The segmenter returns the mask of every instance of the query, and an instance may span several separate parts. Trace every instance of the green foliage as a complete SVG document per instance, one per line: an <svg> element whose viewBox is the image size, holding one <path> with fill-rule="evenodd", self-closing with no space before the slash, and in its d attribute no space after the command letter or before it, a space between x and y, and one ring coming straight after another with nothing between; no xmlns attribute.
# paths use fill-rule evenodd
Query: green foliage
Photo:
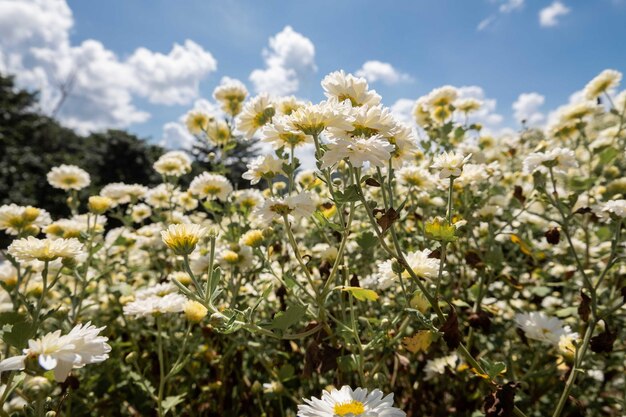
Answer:
<svg viewBox="0 0 626 417"><path fill-rule="evenodd" d="M152 163L164 152L159 146L151 145L145 141L129 133L118 130L109 130L84 137L60 125L57 121L34 110L38 94L14 88L13 78L0 75L0 163L0 204L31 205L47 209L53 216L64 216L68 214L65 194L52 189L45 179L47 173L52 167L62 164L73 164L87 170L91 177L91 186L84 190L83 195L97 193L102 186L112 182L140 183L144 185L156 185L161 178L152 170Z"/></svg>

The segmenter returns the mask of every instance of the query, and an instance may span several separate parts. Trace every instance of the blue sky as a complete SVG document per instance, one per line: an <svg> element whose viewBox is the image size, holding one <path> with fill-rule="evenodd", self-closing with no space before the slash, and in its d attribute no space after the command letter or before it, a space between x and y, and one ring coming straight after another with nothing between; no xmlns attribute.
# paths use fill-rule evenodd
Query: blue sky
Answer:
<svg viewBox="0 0 626 417"><path fill-rule="evenodd" d="M175 42L182 45L188 39L199 45L217 61L217 68L199 77L199 96L209 99L212 91L223 76L238 78L252 88L249 77L252 70L266 67L262 53L269 40L288 25L315 45L315 69L300 74L297 96L317 100L323 97L318 83L325 74L338 69L355 72L367 61L375 60L390 64L404 79L394 83L374 82L370 85L382 94L384 104L391 106L399 99L414 99L440 85L481 86L486 97L497 100L497 112L503 116L503 125L515 126L511 106L521 93L536 92L546 97L541 109L546 112L567 101L570 95L603 69L626 70L626 55L624 47L626 36L626 1L610 0L525 0L384 1L322 0L310 1L118 0L96 1L68 0L73 25L68 29L70 45L75 46L87 40L97 40L121 61L132 55L139 47L167 55ZM157 141L163 135L163 124L179 119L193 104L157 104L145 91L140 94L132 93L132 106L151 115L146 121L127 123L130 131ZM540 11L559 3L566 11L541 24Z"/></svg>

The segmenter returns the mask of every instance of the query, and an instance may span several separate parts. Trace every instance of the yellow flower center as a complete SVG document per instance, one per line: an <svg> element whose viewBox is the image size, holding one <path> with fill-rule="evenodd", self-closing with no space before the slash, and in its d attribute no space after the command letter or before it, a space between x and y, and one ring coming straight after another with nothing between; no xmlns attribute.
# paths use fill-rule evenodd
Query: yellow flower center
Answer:
<svg viewBox="0 0 626 417"><path fill-rule="evenodd" d="M339 403L335 405L333 410L335 415L342 416L351 415L358 416L365 412L364 403L354 400L351 401L344 403Z"/></svg>
<svg viewBox="0 0 626 417"><path fill-rule="evenodd" d="M288 205L279 203L273 204L275 205L270 206L270 210L275 213L282 215L289 214L292 210Z"/></svg>
<svg viewBox="0 0 626 417"><path fill-rule="evenodd" d="M208 195L214 195L218 194L221 190L221 187L216 185L208 185L206 186L205 186L203 191Z"/></svg>

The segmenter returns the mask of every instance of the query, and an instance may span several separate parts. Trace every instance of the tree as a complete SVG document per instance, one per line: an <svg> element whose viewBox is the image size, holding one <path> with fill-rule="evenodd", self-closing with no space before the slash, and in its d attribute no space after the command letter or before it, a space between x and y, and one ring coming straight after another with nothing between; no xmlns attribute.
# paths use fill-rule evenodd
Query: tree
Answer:
<svg viewBox="0 0 626 417"><path fill-rule="evenodd" d="M152 167L152 163L164 152L161 147L149 144L145 141L129 133L118 130L111 130L82 137L49 117L38 113L33 110L38 94L15 88L13 77L0 76L0 171L0 204L16 203L22 205L31 205L46 209L55 217L69 215L65 200L65 193L52 189L46 180L46 175L52 167L62 164L71 164L79 166L90 173L92 181L91 185L83 194L96 194L106 183L115 182L140 183L146 185L156 185L161 179Z"/></svg>

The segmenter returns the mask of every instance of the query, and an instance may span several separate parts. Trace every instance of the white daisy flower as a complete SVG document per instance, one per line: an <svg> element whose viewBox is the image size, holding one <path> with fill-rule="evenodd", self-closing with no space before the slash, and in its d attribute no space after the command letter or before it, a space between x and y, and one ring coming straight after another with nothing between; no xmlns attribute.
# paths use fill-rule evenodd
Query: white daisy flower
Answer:
<svg viewBox="0 0 626 417"><path fill-rule="evenodd" d="M605 92L619 85L622 78L621 72L607 68L591 80L585 87L583 91L585 98L589 100L593 100Z"/></svg>
<svg viewBox="0 0 626 417"><path fill-rule="evenodd" d="M463 167L469 160L473 154L465 155L458 153L451 151L453 152L445 152L435 157L431 168L440 170L439 176L442 180L451 177L458 177L462 174Z"/></svg>
<svg viewBox="0 0 626 417"><path fill-rule="evenodd" d="M177 293L169 293L163 296L155 295L143 298L136 299L135 301L130 302L124 306L123 311L124 315L138 317L142 317L151 316L155 314L177 313L183 311L185 305L188 300L185 296Z"/></svg>
<svg viewBox="0 0 626 417"><path fill-rule="evenodd" d="M210 200L217 199L225 201L233 190L233 186L227 178L221 175L204 172L194 178L190 184L189 189L191 193L199 198L205 198Z"/></svg>
<svg viewBox="0 0 626 417"><path fill-rule="evenodd" d="M555 317L548 316L542 312L532 312L528 313L516 313L515 320L517 324L524 332L527 338L549 343L557 347L562 336L573 334L569 326L564 326L562 321Z"/></svg>
<svg viewBox="0 0 626 417"><path fill-rule="evenodd" d="M341 102L348 100L352 106L357 107L365 105L372 106L378 105L381 100L381 96L377 94L375 90L370 90L366 79L349 74L347 74L343 70L330 73L322 80L321 84L325 92L326 97L330 98L334 98Z"/></svg>
<svg viewBox="0 0 626 417"><path fill-rule="evenodd" d="M526 173L531 174L536 171L547 173L550 166L555 173L566 174L570 168L574 168L578 166L574 151L566 148L555 148L547 152L538 152L529 154L523 161L523 172Z"/></svg>
<svg viewBox="0 0 626 417"><path fill-rule="evenodd" d="M362 167L367 164L377 167L383 167L387 166L395 147L386 140L379 136L374 136L370 138L362 137L358 137L346 139L339 139L327 145L327 150L322 158L322 169L332 166L344 159L349 160L352 165L356 167Z"/></svg>
<svg viewBox="0 0 626 417"><path fill-rule="evenodd" d="M161 156L153 165L153 168L161 175L173 177L179 177L191 171L191 158L185 152L179 151L170 151Z"/></svg>
<svg viewBox="0 0 626 417"><path fill-rule="evenodd" d="M56 167L53 167L47 175L48 182L52 187L67 190L80 190L86 187L90 184L90 177L88 173L77 166L64 164Z"/></svg>
<svg viewBox="0 0 626 417"><path fill-rule="evenodd" d="M594 207L593 210L596 215L607 222L612 217L617 217L622 219L626 218L626 199L619 199L617 200L610 200L606 202L600 204Z"/></svg>
<svg viewBox="0 0 626 417"><path fill-rule="evenodd" d="M69 334L62 336L60 330L47 334L39 339L29 340L27 349L23 350L24 355L9 358L0 362L0 372L11 370L23 370L25 366L24 360L29 357L35 357L41 367L47 370L53 370L56 381L61 382L67 378L72 369L82 367L87 364L102 362L108 358L111 347L107 344L108 338L98 335L105 327L97 328L90 323L84 324L79 324L72 329Z"/></svg>
<svg viewBox="0 0 626 417"><path fill-rule="evenodd" d="M310 399L304 399L305 405L298 405L297 417L402 417L406 416L405 412L393 406L393 393L384 397L380 390L376 389L368 393L368 389L358 388L354 390L348 386L344 386L339 390L333 389L330 391L324 391L321 399L314 397Z"/></svg>
<svg viewBox="0 0 626 417"><path fill-rule="evenodd" d="M280 219L287 214L290 221L296 219L308 217L316 210L316 205L312 197L311 193L307 192L302 193L289 196L284 199L272 197L265 200L263 206L257 208L252 214L258 217L263 224L267 225L271 224L274 220Z"/></svg>
<svg viewBox="0 0 626 417"><path fill-rule="evenodd" d="M51 218L49 214L46 210L41 209L30 206L19 206L14 204L0 206L0 230L4 230L8 234L13 235L17 235L25 230L30 231L36 234L43 227L47 225L51 222Z"/></svg>
<svg viewBox="0 0 626 417"><path fill-rule="evenodd" d="M83 252L83 245L78 239L74 238L66 239L62 238L56 239L40 239L30 236L25 238L14 240L8 248L8 253L18 260L27 262L32 260L47 261L49 262L58 258L78 258Z"/></svg>
<svg viewBox="0 0 626 417"><path fill-rule="evenodd" d="M242 176L242 178L249 180L252 185L257 184L262 178L271 178L283 172L282 166L285 161L268 154L269 155L263 155L256 158L247 165L248 169Z"/></svg>
<svg viewBox="0 0 626 417"><path fill-rule="evenodd" d="M273 104L270 99L269 95L263 93L251 99L244 107L237 120L237 130L241 132L246 139L251 139L255 133L265 125L271 122L276 111Z"/></svg>

